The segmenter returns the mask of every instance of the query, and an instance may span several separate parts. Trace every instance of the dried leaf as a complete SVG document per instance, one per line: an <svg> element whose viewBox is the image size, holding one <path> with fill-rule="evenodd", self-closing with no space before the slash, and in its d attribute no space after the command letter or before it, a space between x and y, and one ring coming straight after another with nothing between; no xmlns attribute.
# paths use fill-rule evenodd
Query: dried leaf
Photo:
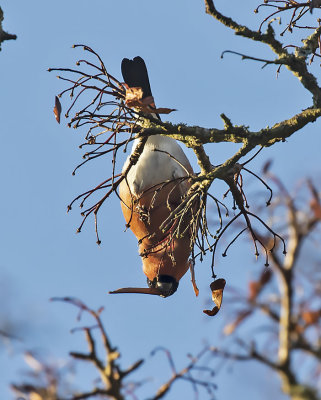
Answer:
<svg viewBox="0 0 321 400"><path fill-rule="evenodd" d="M261 285L259 282L255 281L249 281L248 286L248 301L252 302L253 301L256 299L261 289Z"/></svg>
<svg viewBox="0 0 321 400"><path fill-rule="evenodd" d="M272 274L271 269L264 269L261 274L258 281L250 281L248 285L248 301L253 302L257 297L260 293L266 284L270 281Z"/></svg>
<svg viewBox="0 0 321 400"><path fill-rule="evenodd" d="M272 270L269 268L265 268L267 269L263 269L261 276L259 281L262 286L262 287L266 285L270 280L272 276Z"/></svg>
<svg viewBox="0 0 321 400"><path fill-rule="evenodd" d="M306 310L302 312L301 316L306 325L312 325L316 324L321 316L321 310L314 311L310 310Z"/></svg>
<svg viewBox="0 0 321 400"><path fill-rule="evenodd" d="M203 310L203 313L207 314L209 316L214 316L218 313L219 309L216 305L212 310Z"/></svg>
<svg viewBox="0 0 321 400"><path fill-rule="evenodd" d="M223 297L223 293L226 282L225 279L220 278L214 281L210 284L210 286L212 293L212 299L215 304L215 307L211 310L203 310L204 313L210 316L213 316L217 314L221 307Z"/></svg>
<svg viewBox="0 0 321 400"><path fill-rule="evenodd" d="M221 305L223 297L223 291L226 284L226 283L225 279L221 278L220 278L211 283L210 286L212 293L212 299L213 301L219 309L221 306Z"/></svg>
<svg viewBox="0 0 321 400"><path fill-rule="evenodd" d="M314 199L312 199L310 203L311 210L312 210L316 219L321 220L321 206L319 202L318 202Z"/></svg>
<svg viewBox="0 0 321 400"><path fill-rule="evenodd" d="M176 109L164 108L157 108L152 110L154 111L152 112L159 114L168 114L174 111L178 111Z"/></svg>
<svg viewBox="0 0 321 400"><path fill-rule="evenodd" d="M125 103L130 107L133 105L131 104L135 104L140 101L141 101L143 95L143 91L142 88L138 87L128 87L126 84L126 92Z"/></svg>
<svg viewBox="0 0 321 400"><path fill-rule="evenodd" d="M55 98L55 105L53 111L55 115L56 120L60 125L60 117L62 109L61 104L58 97L56 95Z"/></svg>
<svg viewBox="0 0 321 400"><path fill-rule="evenodd" d="M197 286L195 278L194 264L191 260L190 262L189 267L190 268L191 276L191 280L196 297L199 295L199 290Z"/></svg>
<svg viewBox="0 0 321 400"><path fill-rule="evenodd" d="M142 100L143 92L142 88L138 87L129 87L125 84L126 90L125 104L129 107L138 109L143 112L147 113L168 114L173 111L177 111L175 109L165 108L156 108L155 106L153 97L149 96L143 99Z"/></svg>
<svg viewBox="0 0 321 400"><path fill-rule="evenodd" d="M321 220L321 206L320 197L317 190L310 179L309 181L308 179L307 183L312 195L312 200L311 198L310 205L311 209L313 212L316 219Z"/></svg>
<svg viewBox="0 0 321 400"><path fill-rule="evenodd" d="M272 160L271 159L267 161L263 166L262 170L263 174L267 174L268 173L270 168L272 164Z"/></svg>

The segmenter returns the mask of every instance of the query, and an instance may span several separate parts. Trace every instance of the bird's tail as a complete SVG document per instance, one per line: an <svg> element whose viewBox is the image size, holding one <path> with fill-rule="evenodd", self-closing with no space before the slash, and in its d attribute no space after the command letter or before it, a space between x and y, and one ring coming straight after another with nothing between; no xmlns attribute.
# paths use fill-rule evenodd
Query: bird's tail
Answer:
<svg viewBox="0 0 321 400"><path fill-rule="evenodd" d="M143 99L147 97L152 96L147 69L144 61L141 57L137 56L132 60L125 58L122 60L121 69L124 81L130 88L134 87L138 87L142 88L143 94Z"/></svg>

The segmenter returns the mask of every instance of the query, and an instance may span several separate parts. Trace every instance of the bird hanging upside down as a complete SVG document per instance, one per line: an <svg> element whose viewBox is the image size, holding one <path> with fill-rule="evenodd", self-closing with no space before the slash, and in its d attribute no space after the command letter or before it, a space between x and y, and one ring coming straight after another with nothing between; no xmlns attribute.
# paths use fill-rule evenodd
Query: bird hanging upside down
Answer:
<svg viewBox="0 0 321 400"><path fill-rule="evenodd" d="M188 226L192 217L191 212L186 213L182 220L173 220L165 232L159 227L169 217L170 213L180 205L190 186L188 176L194 173L184 152L175 140L165 136L155 135L149 137L139 158L137 163L131 167L127 175L120 184L119 193L121 200L121 206L126 222L138 240L139 246L139 253L142 258L143 266L143 271L147 277L148 288L123 288L110 293L138 293L153 294L168 297L176 291L180 280L190 267L189 257L192 249L191 230ZM136 57L132 60L123 59L121 67L124 80L128 90L142 88L142 102L152 110L155 106L151 91L147 70L144 60L140 57ZM136 139L131 150L133 155L140 139ZM123 174L130 162L129 156L123 167ZM159 118L158 114L152 113L155 118ZM175 229L180 222L179 230Z"/></svg>

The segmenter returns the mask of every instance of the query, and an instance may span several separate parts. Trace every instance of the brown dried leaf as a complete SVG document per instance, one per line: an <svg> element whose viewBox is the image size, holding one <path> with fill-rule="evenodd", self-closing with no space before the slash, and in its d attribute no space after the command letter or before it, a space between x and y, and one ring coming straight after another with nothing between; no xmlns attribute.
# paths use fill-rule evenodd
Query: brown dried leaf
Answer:
<svg viewBox="0 0 321 400"><path fill-rule="evenodd" d="M209 316L214 316L218 313L219 309L216 305L212 310L203 310L203 313L207 314Z"/></svg>
<svg viewBox="0 0 321 400"><path fill-rule="evenodd" d="M272 276L272 270L269 268L265 268L267 269L263 269L261 274L260 279L259 281L262 286L262 287L266 285L270 280Z"/></svg>
<svg viewBox="0 0 321 400"><path fill-rule="evenodd" d="M190 261L189 266L191 274L191 280L196 297L199 295L199 290L196 283L195 276L194 266L193 262Z"/></svg>
<svg viewBox="0 0 321 400"><path fill-rule="evenodd" d="M311 180L307 180L309 181L307 182L312 195L312 200L311 198L310 205L311 209L313 212L316 219L321 220L321 207L320 198L317 190L313 184Z"/></svg>
<svg viewBox="0 0 321 400"><path fill-rule="evenodd" d="M211 310L203 310L204 313L210 316L213 316L217 314L221 307L223 297L223 293L226 282L225 279L220 278L214 281L210 284L210 286L212 293L212 299L216 306Z"/></svg>
<svg viewBox="0 0 321 400"><path fill-rule="evenodd" d="M261 285L259 282L255 281L249 281L248 286L248 301L252 302L253 301L256 299L261 289Z"/></svg>
<svg viewBox="0 0 321 400"><path fill-rule="evenodd" d="M152 109L152 112L159 114L168 114L174 111L178 111L175 109L166 108L160 107L162 108L158 108Z"/></svg>
<svg viewBox="0 0 321 400"><path fill-rule="evenodd" d="M263 174L267 174L268 173L270 168L272 164L272 160L271 159L269 160L263 165L262 170Z"/></svg>
<svg viewBox="0 0 321 400"><path fill-rule="evenodd" d="M192 283L193 287L196 297L199 295L199 290L197 286L196 281L193 281L192 279Z"/></svg>
<svg viewBox="0 0 321 400"><path fill-rule="evenodd" d="M226 284L226 283L225 279L221 278L220 278L211 283L210 286L212 293L212 299L213 301L219 309L221 306L221 305L223 297L223 291Z"/></svg>
<svg viewBox="0 0 321 400"><path fill-rule="evenodd" d="M321 220L321 206L319 202L314 199L312 199L310 203L311 210L312 210L316 219Z"/></svg>
<svg viewBox="0 0 321 400"><path fill-rule="evenodd" d="M55 115L56 120L60 125L60 117L62 109L61 104L58 97L56 95L55 98L55 105L53 111Z"/></svg>
<svg viewBox="0 0 321 400"><path fill-rule="evenodd" d="M302 312L301 316L306 325L312 325L316 324L321 316L321 310L311 311L313 310L306 310Z"/></svg>
<svg viewBox="0 0 321 400"><path fill-rule="evenodd" d="M125 104L129 107L138 109L143 112L147 113L168 114L173 111L177 111L175 109L165 108L156 108L153 97L149 96L143 99L142 100L143 92L142 88L138 87L129 87L126 85L126 91Z"/></svg>
<svg viewBox="0 0 321 400"><path fill-rule="evenodd" d="M261 274L258 281L250 281L248 285L248 301L253 302L257 297L260 293L266 284L270 281L272 274L272 273L271 269L264 269Z"/></svg>
<svg viewBox="0 0 321 400"><path fill-rule="evenodd" d="M126 92L125 103L130 107L132 107L132 103L136 104L137 102L141 101L143 95L143 91L142 88L138 87L128 87L126 84Z"/></svg>

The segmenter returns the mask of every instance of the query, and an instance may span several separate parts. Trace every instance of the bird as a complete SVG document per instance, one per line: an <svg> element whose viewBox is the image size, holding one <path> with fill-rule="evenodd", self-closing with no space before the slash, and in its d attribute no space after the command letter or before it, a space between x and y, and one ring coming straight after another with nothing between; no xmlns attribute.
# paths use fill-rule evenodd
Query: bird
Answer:
<svg viewBox="0 0 321 400"><path fill-rule="evenodd" d="M190 266L189 258L192 250L191 231L188 226L192 217L190 212L183 217L181 231L186 231L183 236L178 237L173 233L177 225L177 221L171 222L171 226L164 232L160 227L174 209L180 205L183 199L187 194L191 184L188 178L193 174L193 170L187 157L176 140L166 136L158 135L151 135L147 140L136 164L131 167L119 186L119 194L121 201L121 207L126 223L138 240L139 248L139 254L142 259L143 271L147 278L148 288L122 288L109 293L138 293L158 295L165 298L176 292L180 280L185 274ZM125 85L128 90L135 88L142 91L142 103L149 106L150 113L155 118L159 119L152 94L146 65L143 59L138 56L132 59L124 58L121 65L121 69ZM139 139L134 139L131 155L134 153L139 143ZM125 162L122 172L126 171L130 162L130 155Z"/></svg>

